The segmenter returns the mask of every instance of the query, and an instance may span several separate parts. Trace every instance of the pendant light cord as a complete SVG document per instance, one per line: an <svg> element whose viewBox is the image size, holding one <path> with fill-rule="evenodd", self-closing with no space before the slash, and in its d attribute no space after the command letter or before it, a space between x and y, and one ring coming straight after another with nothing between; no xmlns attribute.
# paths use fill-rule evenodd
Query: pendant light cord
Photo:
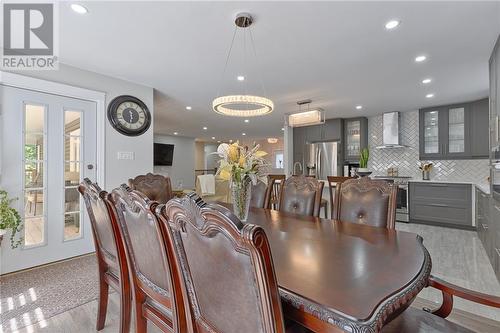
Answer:
<svg viewBox="0 0 500 333"><path fill-rule="evenodd" d="M259 61L259 59L257 55L255 44L253 37L252 30L251 26L248 27L249 30L250 38L255 58L256 61L259 74L259 79L264 96L267 96L267 93L265 88L261 70L261 65Z"/></svg>
<svg viewBox="0 0 500 333"><path fill-rule="evenodd" d="M217 93L217 96L220 96L220 92L222 83L224 78L227 67L230 57L231 53L234 43L235 38L237 31L238 26L235 26L231 42L230 47L228 51L227 56L225 62L224 68L221 76Z"/></svg>

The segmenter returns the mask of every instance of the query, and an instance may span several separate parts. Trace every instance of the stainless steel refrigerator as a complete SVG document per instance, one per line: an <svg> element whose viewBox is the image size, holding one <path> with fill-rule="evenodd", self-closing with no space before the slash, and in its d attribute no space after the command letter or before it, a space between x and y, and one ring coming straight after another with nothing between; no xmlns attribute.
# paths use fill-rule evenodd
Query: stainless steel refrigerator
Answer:
<svg viewBox="0 0 500 333"><path fill-rule="evenodd" d="M317 179L326 180L328 176L341 176L341 169L339 164L340 160L339 153L340 153L339 142L316 142L318 143L306 144L305 157L305 174L307 175L316 176Z"/></svg>

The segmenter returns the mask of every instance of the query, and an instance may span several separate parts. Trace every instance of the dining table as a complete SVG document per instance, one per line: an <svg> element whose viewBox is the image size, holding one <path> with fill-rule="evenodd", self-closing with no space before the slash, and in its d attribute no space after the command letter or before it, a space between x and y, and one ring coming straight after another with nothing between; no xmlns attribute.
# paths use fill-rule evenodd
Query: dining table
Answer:
<svg viewBox="0 0 500 333"><path fill-rule="evenodd" d="M293 214L268 209L250 208L248 219L244 222L262 226L270 243L272 258L279 288L284 316L302 325L315 332L379 332L384 326L408 307L422 289L426 287L432 264L430 256L423 244L423 240L417 234L366 225ZM221 204L228 208L232 208L230 204Z"/></svg>

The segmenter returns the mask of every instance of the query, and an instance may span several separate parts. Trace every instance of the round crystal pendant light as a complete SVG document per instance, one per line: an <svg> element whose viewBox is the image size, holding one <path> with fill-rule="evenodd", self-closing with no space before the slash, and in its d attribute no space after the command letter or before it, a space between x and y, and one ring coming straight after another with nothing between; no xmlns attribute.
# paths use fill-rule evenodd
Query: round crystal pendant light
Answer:
<svg viewBox="0 0 500 333"><path fill-rule="evenodd" d="M266 115L272 112L274 108L273 102L269 99L262 96L250 95L245 93L240 95L232 95L220 96L214 99L212 103L213 110L218 113L226 116L245 117L250 117ZM256 57L255 47L250 27L253 22L253 19L251 15L247 13L239 13L235 20L235 25L236 25L224 68L223 77L225 72L230 58L231 52L238 28L246 29L248 28L252 48ZM245 34L245 29L243 32L243 44L246 45ZM264 91L264 88L261 79L262 90ZM246 80L244 80L246 85Z"/></svg>

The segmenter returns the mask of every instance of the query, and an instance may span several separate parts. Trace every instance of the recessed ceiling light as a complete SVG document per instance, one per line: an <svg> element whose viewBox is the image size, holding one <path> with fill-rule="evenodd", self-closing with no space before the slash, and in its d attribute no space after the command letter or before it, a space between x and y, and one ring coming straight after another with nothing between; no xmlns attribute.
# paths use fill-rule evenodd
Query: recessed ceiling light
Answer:
<svg viewBox="0 0 500 333"><path fill-rule="evenodd" d="M361 105L357 105L356 108L357 110L361 110L363 107Z"/></svg>
<svg viewBox="0 0 500 333"><path fill-rule="evenodd" d="M172 134L177 135L178 135L178 132L175 132Z"/></svg>
<svg viewBox="0 0 500 333"><path fill-rule="evenodd" d="M228 141L231 143L234 141L231 139Z"/></svg>
<svg viewBox="0 0 500 333"><path fill-rule="evenodd" d="M237 80L240 81L244 81L245 80L245 76L241 75L239 75L238 77L237 75Z"/></svg>
<svg viewBox="0 0 500 333"><path fill-rule="evenodd" d="M427 84L431 82L433 80L429 78L425 78L427 79L423 79L422 82L423 84Z"/></svg>
<svg viewBox="0 0 500 333"><path fill-rule="evenodd" d="M212 140L215 140L215 137L212 137Z"/></svg>
<svg viewBox="0 0 500 333"><path fill-rule="evenodd" d="M385 24L385 28L388 30L391 30L399 26L400 22L401 21L395 20L391 20L389 21Z"/></svg>
<svg viewBox="0 0 500 333"><path fill-rule="evenodd" d="M242 136L246 136L246 133L242 133Z"/></svg>
<svg viewBox="0 0 500 333"><path fill-rule="evenodd" d="M217 143L221 143L220 139L219 141L218 139Z"/></svg>
<svg viewBox="0 0 500 333"><path fill-rule="evenodd" d="M435 94L432 93L428 94L425 96L427 98L431 98L435 96L433 95Z"/></svg>
<svg viewBox="0 0 500 333"><path fill-rule="evenodd" d="M81 14L85 14L88 13L88 9L82 5L78 4L71 4L71 9L77 13Z"/></svg>
<svg viewBox="0 0 500 333"><path fill-rule="evenodd" d="M422 55L419 56L418 55L415 59L415 62L422 62L426 60L426 56Z"/></svg>
<svg viewBox="0 0 500 333"><path fill-rule="evenodd" d="M281 130L284 131L284 127L282 127Z"/></svg>
<svg viewBox="0 0 500 333"><path fill-rule="evenodd" d="M245 119L244 121L245 123L249 123L249 119Z"/></svg>
<svg viewBox="0 0 500 333"><path fill-rule="evenodd" d="M203 130L207 130L208 128L207 127L203 127Z"/></svg>
<svg viewBox="0 0 500 333"><path fill-rule="evenodd" d="M185 110L192 110L192 108L193 107L189 106L184 107L187 109Z"/></svg>

